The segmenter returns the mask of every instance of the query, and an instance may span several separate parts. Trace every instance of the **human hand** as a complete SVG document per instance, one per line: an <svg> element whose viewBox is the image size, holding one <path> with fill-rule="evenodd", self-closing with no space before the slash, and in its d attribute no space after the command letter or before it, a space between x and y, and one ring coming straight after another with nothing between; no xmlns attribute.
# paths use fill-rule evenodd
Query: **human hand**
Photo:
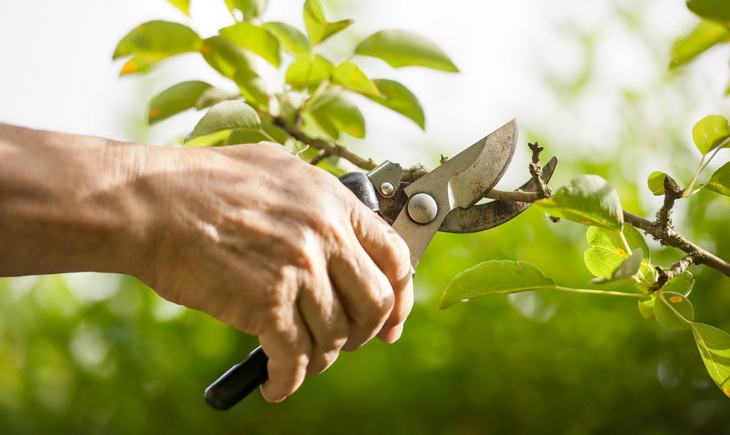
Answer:
<svg viewBox="0 0 730 435"><path fill-rule="evenodd" d="M333 364L340 350L355 350L375 336L389 343L398 339L413 303L409 250L397 233L332 176L284 152L263 144L216 148L192 149L148 148L148 156L140 176L149 244L150 255L142 258L135 274L164 298L203 311L249 334L258 335L269 360L268 367L269 380L262 385L262 394L267 401L281 401L300 386L306 374L318 374Z"/></svg>

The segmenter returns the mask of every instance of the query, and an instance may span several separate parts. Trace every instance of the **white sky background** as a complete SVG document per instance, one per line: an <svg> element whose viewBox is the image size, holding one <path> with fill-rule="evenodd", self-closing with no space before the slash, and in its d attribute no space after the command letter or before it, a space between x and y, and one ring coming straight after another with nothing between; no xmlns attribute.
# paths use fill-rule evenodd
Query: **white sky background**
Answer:
<svg viewBox="0 0 730 435"><path fill-rule="evenodd" d="M619 1L615 0L480 0L386 0L350 1L356 13L341 16L324 2L330 20L352 18L357 22L343 37L363 37L381 29L398 28L417 32L443 47L463 73L451 74L420 68L394 70L378 60L357 59L372 76L397 79L416 92L427 113L427 132L422 132L407 119L368 103L365 108L369 134L365 142L354 141L355 149L377 160L390 159L408 165L421 161L432 167L439 152L450 156L514 117L524 130L536 131L564 144L580 144L589 152L606 152L601 145L614 143L627 126L619 106L621 93L627 89L647 92L664 73L671 41L691 28L697 21L680 0ZM129 127L142 124L147 98L181 80L200 79L223 84L201 60L190 54L166 63L162 69L144 77L117 77L121 62L112 62L111 55L117 42L131 29L148 20L161 19L184 22L206 37L232 22L221 0L193 0L192 22L163 0L0 0L0 121L25 126L163 144L191 130L201 113L190 113L177 120L168 120L142 134L133 135ZM729 76L727 68L728 50L723 48L710 53L683 75L696 95L690 106L673 94L657 93L646 107L648 123L654 118L681 117L688 136L692 124L707 113L728 113L728 99L722 97ZM585 66L586 52L568 27L598 34L592 61L600 81L588 88L580 103L567 106L545 84L546 73L569 82ZM625 22L616 17L616 4L638 11L654 47L662 47L662 52L647 52L646 45L625 29ZM301 1L271 0L265 20L285 21L301 27ZM518 161L527 159L527 151L519 152Z"/></svg>

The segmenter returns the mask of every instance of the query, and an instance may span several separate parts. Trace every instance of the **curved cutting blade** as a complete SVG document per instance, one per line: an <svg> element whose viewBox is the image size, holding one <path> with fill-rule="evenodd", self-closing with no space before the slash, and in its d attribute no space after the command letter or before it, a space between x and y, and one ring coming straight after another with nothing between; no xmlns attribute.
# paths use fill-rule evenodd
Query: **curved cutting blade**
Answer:
<svg viewBox="0 0 730 435"><path fill-rule="evenodd" d="M409 199L420 193L428 194L435 200L437 207L435 218L429 224L419 224L410 219L406 206L393 223L393 227L409 245L413 267L417 264L435 234L448 214L456 208L468 208L482 198L484 194L494 187L506 170L515 151L517 138L517 124L514 119L408 186L403 190Z"/></svg>
<svg viewBox="0 0 730 435"><path fill-rule="evenodd" d="M515 217L527 209L532 203L526 203L510 201L502 201L497 200L482 204L478 204L467 209L458 208L451 211L447 216L438 231L457 233L467 233L483 231L495 227L504 223ZM550 180L558 162L557 157L553 157L542 169L542 180L546 183ZM531 192L536 191L535 181L531 180L519 187L518 191Z"/></svg>

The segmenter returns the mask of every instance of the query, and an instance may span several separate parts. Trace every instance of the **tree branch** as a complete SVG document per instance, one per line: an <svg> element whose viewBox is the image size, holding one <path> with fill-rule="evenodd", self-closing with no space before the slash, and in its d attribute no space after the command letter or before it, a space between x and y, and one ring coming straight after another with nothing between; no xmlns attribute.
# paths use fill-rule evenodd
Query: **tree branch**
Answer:
<svg viewBox="0 0 730 435"><path fill-rule="evenodd" d="M275 118L274 123L285 130L290 135L297 140L323 152L325 154L342 158L352 163L363 170L372 170L378 165L374 160L362 158L358 155L351 152L344 146L336 142L312 137L307 134L300 129L289 124L280 118Z"/></svg>
<svg viewBox="0 0 730 435"><path fill-rule="evenodd" d="M664 202L662 208L657 212L655 225L662 231L672 229L672 217L671 217L676 200L682 198L684 192L679 189L672 182L668 176L664 178L664 190L665 188Z"/></svg>
<svg viewBox="0 0 730 435"><path fill-rule="evenodd" d="M531 203L550 196L542 196L542 194L537 192L523 191L505 191L493 189L485 196L485 198L504 201L522 202Z"/></svg>
<svg viewBox="0 0 730 435"><path fill-rule="evenodd" d="M683 273L686 269L697 261L697 258L693 255L688 255L675 264L669 269L665 269L661 267L657 266L656 269L658 273L658 277L657 281L649 290L653 292L658 290L664 286L667 282Z"/></svg>
<svg viewBox="0 0 730 435"><path fill-rule="evenodd" d="M650 235L663 246L669 246L680 250L689 255L685 259L692 257L692 263L686 264L703 264L716 270L730 277L730 263L705 250L687 239L668 225L663 226L659 223L650 221L626 211L623 214L625 222L641 230ZM527 202L531 203L543 198L539 193L535 192L507 191L493 190L485 197L492 199L506 201ZM669 217L670 213L664 214Z"/></svg>
<svg viewBox="0 0 730 435"><path fill-rule="evenodd" d="M661 228L658 224L645 219L624 210L624 219L626 222L650 235L663 246L668 246L673 247L682 251L693 257L696 264L703 264L716 270L730 277L730 263L705 250L688 240L678 232L671 228Z"/></svg>
<svg viewBox="0 0 730 435"><path fill-rule="evenodd" d="M532 161L529 166L529 171L535 184L537 187L537 191L541 198L547 198L552 196L552 189L543 181L542 177L541 154L544 149L538 142L528 144L528 145L532 152Z"/></svg>

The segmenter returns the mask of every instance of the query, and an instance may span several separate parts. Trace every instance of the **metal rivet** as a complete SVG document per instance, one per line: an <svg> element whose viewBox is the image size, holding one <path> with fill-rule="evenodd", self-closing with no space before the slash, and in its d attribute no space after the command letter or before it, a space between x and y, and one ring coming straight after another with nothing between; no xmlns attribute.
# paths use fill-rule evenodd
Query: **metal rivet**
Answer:
<svg viewBox="0 0 730 435"><path fill-rule="evenodd" d="M380 185L379 190L382 196L388 198L394 195L395 191L395 189L392 183L388 182L384 182Z"/></svg>
<svg viewBox="0 0 730 435"><path fill-rule="evenodd" d="M409 201L407 211L412 220L420 224L427 224L432 222L436 217L438 213L438 206L435 200L429 195L425 193L420 193L413 196Z"/></svg>

